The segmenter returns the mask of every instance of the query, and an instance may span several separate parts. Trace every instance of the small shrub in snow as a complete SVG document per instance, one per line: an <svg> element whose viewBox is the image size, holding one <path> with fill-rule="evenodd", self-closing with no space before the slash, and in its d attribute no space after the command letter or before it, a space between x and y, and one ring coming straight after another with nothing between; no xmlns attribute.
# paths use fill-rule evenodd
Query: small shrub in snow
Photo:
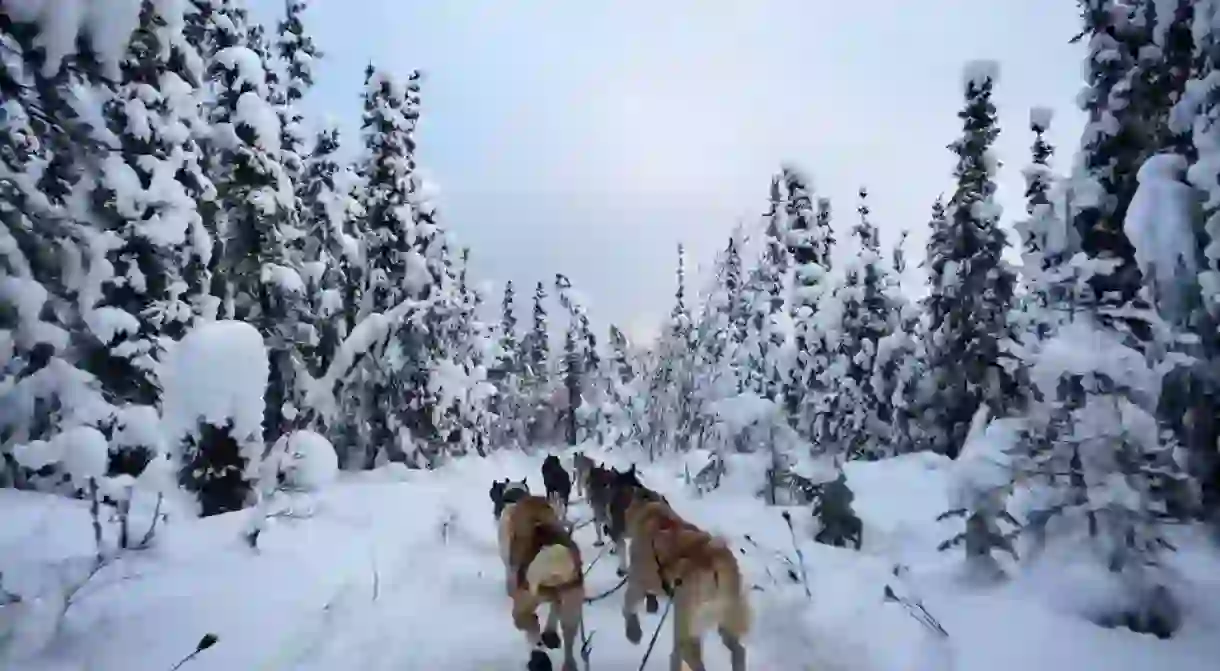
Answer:
<svg viewBox="0 0 1220 671"><path fill-rule="evenodd" d="M166 434L179 455L181 485L198 496L201 515L206 516L241 509L249 502L263 454L262 422L269 367L262 337L251 325L233 320L200 324L170 349L169 360L162 378L165 387L163 422Z"/></svg>
<svg viewBox="0 0 1220 671"><path fill-rule="evenodd" d="M957 507L940 515L938 521L960 516L965 519L965 529L940 545L938 549L942 551L961 546L965 548L968 566L980 578L991 580L1002 576L1003 572L993 555L994 550L1004 550L1016 558L1013 540L1021 525L1005 510L1012 487L1012 475L1007 456L1020 439L1020 422L1009 419L1000 419L988 423L990 408L984 403L975 414L966 441L955 464L955 498ZM1005 532L998 526L1001 519L1012 525L1012 530Z"/></svg>
<svg viewBox="0 0 1220 671"><path fill-rule="evenodd" d="M818 487L812 510L814 518L819 522L820 528L814 538L817 542L837 547L847 547L849 543L858 551L862 545L862 522L852 508L854 495L847 483L845 472L840 471L837 478Z"/></svg>
<svg viewBox="0 0 1220 671"><path fill-rule="evenodd" d="M208 423L200 423L198 431L186 439L183 450L186 457L180 470L180 480L183 487L197 496L200 516L209 516L238 510L246 506L254 486L245 475L248 464L248 460L234 435L232 422L227 422L224 426L218 427Z"/></svg>

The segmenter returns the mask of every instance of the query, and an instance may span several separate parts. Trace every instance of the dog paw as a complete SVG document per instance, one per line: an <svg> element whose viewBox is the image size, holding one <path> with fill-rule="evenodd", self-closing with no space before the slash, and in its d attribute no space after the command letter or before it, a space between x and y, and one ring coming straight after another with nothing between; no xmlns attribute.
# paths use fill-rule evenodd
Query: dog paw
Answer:
<svg viewBox="0 0 1220 671"><path fill-rule="evenodd" d="M542 644L549 649L556 649L560 647L560 639L558 633L554 631L543 631L540 638Z"/></svg>
<svg viewBox="0 0 1220 671"><path fill-rule="evenodd" d="M659 608L659 604L656 595L648 594L645 598L645 609L647 613L654 614L658 612Z"/></svg>
<svg viewBox="0 0 1220 671"><path fill-rule="evenodd" d="M625 634L630 643L637 644L642 640L642 631L640 622L637 615L630 615L626 617Z"/></svg>
<svg viewBox="0 0 1220 671"><path fill-rule="evenodd" d="M553 666L549 657L545 651L539 650L534 650L531 654L527 667L527 671L553 671Z"/></svg>
<svg viewBox="0 0 1220 671"><path fill-rule="evenodd" d="M594 541L593 546L596 547L601 547L605 545L604 541L603 541L597 540L599 541Z"/></svg>

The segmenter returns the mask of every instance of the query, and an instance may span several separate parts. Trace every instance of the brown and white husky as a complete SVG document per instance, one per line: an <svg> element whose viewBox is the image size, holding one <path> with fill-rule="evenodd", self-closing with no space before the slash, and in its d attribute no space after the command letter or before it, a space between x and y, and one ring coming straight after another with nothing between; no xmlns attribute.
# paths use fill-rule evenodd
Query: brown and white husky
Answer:
<svg viewBox="0 0 1220 671"><path fill-rule="evenodd" d="M561 642L558 628L562 629L563 671L577 671L574 644L583 613L584 589L580 551L547 499L529 494L525 481L493 485L491 494L498 510L498 542L505 569L505 588L512 601L513 624L525 634L536 650L542 646L552 649L560 647ZM545 602L550 608L545 628L540 628L536 610Z"/></svg>

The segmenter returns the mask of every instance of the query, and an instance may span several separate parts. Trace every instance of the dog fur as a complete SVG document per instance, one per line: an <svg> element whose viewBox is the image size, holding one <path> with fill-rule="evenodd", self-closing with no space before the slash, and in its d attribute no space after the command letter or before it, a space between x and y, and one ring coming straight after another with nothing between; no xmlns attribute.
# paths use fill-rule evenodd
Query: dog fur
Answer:
<svg viewBox="0 0 1220 671"><path fill-rule="evenodd" d="M580 451L576 451L573 457L573 484L575 492L577 496L588 496L589 480L590 475L593 469L596 465L593 460Z"/></svg>
<svg viewBox="0 0 1220 671"><path fill-rule="evenodd" d="M739 565L733 552L724 542L682 519L663 499L638 491L632 497L625 512L626 535L631 538L629 570L623 608L627 639L637 645L642 637L638 613L639 604L648 594L663 591L673 600L673 646L670 671L680 671L684 662L693 671L706 671L702 659L702 636L714 626L730 654L732 671L746 671L746 651L743 640L750 630L752 617Z"/></svg>
<svg viewBox="0 0 1220 671"><path fill-rule="evenodd" d="M625 522L625 513L630 502L637 492L646 491L660 498L660 495L645 488L638 478L637 467L633 464L631 468L625 471L611 469L607 510L607 532L614 545L614 551L618 558L618 567L617 572L619 576L626 576L628 558L626 542L630 537Z"/></svg>
<svg viewBox="0 0 1220 671"><path fill-rule="evenodd" d="M583 613L584 590L580 550L574 542L546 498L527 494L514 501L505 502L499 521L498 537L501 556L505 567L505 588L512 601L512 615L515 627L524 632L537 653L541 646L553 649L562 644L557 629L562 629L563 671L577 671L574 643ZM545 628L539 628L537 610L544 602L550 606Z"/></svg>
<svg viewBox="0 0 1220 671"><path fill-rule="evenodd" d="M560 519L566 519L572 486L571 478L562 465L561 461L558 456L551 454L544 459L541 470L547 497L551 503Z"/></svg>
<svg viewBox="0 0 1220 671"><path fill-rule="evenodd" d="M517 500L522 496L529 494L529 488L526 479L514 482L506 478L502 481L493 481L489 491L489 495L493 503L493 514L496 520L499 520L506 505Z"/></svg>
<svg viewBox="0 0 1220 671"><path fill-rule="evenodd" d="M592 464L585 480L585 494L593 516L596 535L595 547L601 547L604 543L604 535L609 532L610 518L610 508L613 495L613 470L604 468L596 464Z"/></svg>

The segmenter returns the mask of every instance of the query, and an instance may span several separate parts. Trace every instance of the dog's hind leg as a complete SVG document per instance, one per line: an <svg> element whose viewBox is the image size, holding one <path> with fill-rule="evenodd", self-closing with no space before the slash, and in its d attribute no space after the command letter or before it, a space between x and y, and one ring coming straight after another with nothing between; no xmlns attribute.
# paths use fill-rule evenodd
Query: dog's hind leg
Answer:
<svg viewBox="0 0 1220 671"><path fill-rule="evenodd" d="M541 640L544 646L551 650L560 647L559 629L560 617L560 602L556 601L550 604L547 620L541 634Z"/></svg>
<svg viewBox="0 0 1220 671"><path fill-rule="evenodd" d="M531 646L538 647L542 642L542 636L536 611L539 605L537 598L533 595L523 590L517 590L513 595L513 610L512 615L514 624L518 630L524 632Z"/></svg>
<svg viewBox="0 0 1220 671"><path fill-rule="evenodd" d="M583 590L572 590L562 595L559 602L552 607L559 612L562 628L564 661L561 671L578 671L575 652L576 637L580 627L583 614Z"/></svg>
<svg viewBox="0 0 1220 671"><path fill-rule="evenodd" d="M673 647L671 655L671 671L682 671L683 661L691 671L706 671L703 661L701 641L698 634L692 631L689 620L690 614L685 606L675 607L673 622ZM735 665L732 671L739 671Z"/></svg>
<svg viewBox="0 0 1220 671"><path fill-rule="evenodd" d="M724 627L719 628L720 637L723 643L730 653L731 665L731 671L746 671L746 650L740 639L735 634Z"/></svg>

